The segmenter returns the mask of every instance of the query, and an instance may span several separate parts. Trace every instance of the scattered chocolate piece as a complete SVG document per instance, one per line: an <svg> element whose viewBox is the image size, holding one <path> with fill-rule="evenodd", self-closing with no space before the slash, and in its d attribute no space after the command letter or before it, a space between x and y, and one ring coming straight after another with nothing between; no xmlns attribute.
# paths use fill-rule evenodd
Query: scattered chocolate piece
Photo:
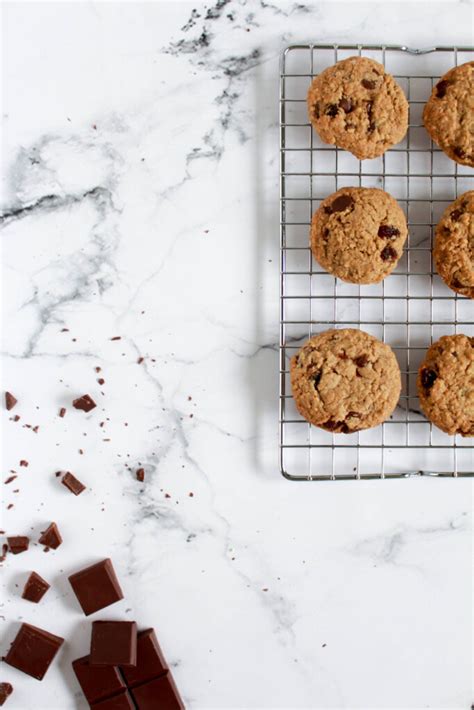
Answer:
<svg viewBox="0 0 474 710"><path fill-rule="evenodd" d="M5 404L7 411L9 411L14 408L17 403L18 400L15 398L13 394L7 391L5 393Z"/></svg>
<svg viewBox="0 0 474 710"><path fill-rule="evenodd" d="M339 107L343 109L343 110L346 114L352 112L353 108L352 101L348 98L343 97L339 102Z"/></svg>
<svg viewBox="0 0 474 710"><path fill-rule="evenodd" d="M103 385L105 383L105 379L101 378L98 378L97 382L101 385Z"/></svg>
<svg viewBox="0 0 474 710"><path fill-rule="evenodd" d="M111 560L108 558L70 576L69 581L83 610L85 615L89 615L118 601L123 599L123 594L115 573Z"/></svg>
<svg viewBox="0 0 474 710"><path fill-rule="evenodd" d="M87 393L79 398L75 399L73 402L73 407L77 409L86 412L92 411L91 410L96 407L96 404L91 397Z"/></svg>
<svg viewBox="0 0 474 710"><path fill-rule="evenodd" d="M438 375L435 371L431 369L426 368L421 371L421 382L423 387L427 389L431 388L438 377Z"/></svg>
<svg viewBox="0 0 474 710"><path fill-rule="evenodd" d="M20 460L19 465L23 467L28 467L29 463L27 460Z"/></svg>
<svg viewBox="0 0 474 710"><path fill-rule="evenodd" d="M27 580L22 594L22 598L35 603L39 602L51 586L39 575L33 570Z"/></svg>
<svg viewBox="0 0 474 710"><path fill-rule="evenodd" d="M101 368L102 369L100 366L96 366L95 369L95 370L97 373L101 372Z"/></svg>
<svg viewBox="0 0 474 710"><path fill-rule="evenodd" d="M143 357L139 357L137 361L138 364L141 364L144 360L144 358Z"/></svg>
<svg viewBox="0 0 474 710"><path fill-rule="evenodd" d="M110 697L115 696L126 690L126 686L121 676L119 671L116 667L98 666L90 667L89 660L89 655L73 661L72 666L83 692L86 698L91 705Z"/></svg>
<svg viewBox="0 0 474 710"><path fill-rule="evenodd" d="M18 422L20 420L20 416L18 414L16 415L12 418L13 421Z"/></svg>
<svg viewBox="0 0 474 710"><path fill-rule="evenodd" d="M140 710L156 710L156 708L166 708L166 710L186 710L170 672L168 670L166 674L149 682L132 689L132 697Z"/></svg>
<svg viewBox="0 0 474 710"><path fill-rule="evenodd" d="M378 232L378 236L382 238L391 239L398 237L400 233L399 229L393 226L389 225L380 225Z"/></svg>
<svg viewBox="0 0 474 710"><path fill-rule="evenodd" d="M340 212L345 210L349 207L353 207L353 198L349 195L343 194L336 198L331 204L332 212Z"/></svg>
<svg viewBox="0 0 474 710"><path fill-rule="evenodd" d="M446 94L447 88L449 84L450 83L446 80L441 80L436 86L436 94L437 98L443 98Z"/></svg>
<svg viewBox="0 0 474 710"><path fill-rule="evenodd" d="M382 250L381 255L381 259L384 261L392 261L396 259L398 255L396 251L393 247L389 246L387 246Z"/></svg>
<svg viewBox="0 0 474 710"><path fill-rule="evenodd" d="M6 479L4 483L5 485L10 483L16 479L17 477L17 475L12 475Z"/></svg>
<svg viewBox="0 0 474 710"><path fill-rule="evenodd" d="M166 662L158 642L154 629L150 628L138 634L137 643L137 660L136 667L123 668L123 675L127 684L131 688L140 685L164 674L168 669Z"/></svg>
<svg viewBox="0 0 474 710"><path fill-rule="evenodd" d="M8 544L4 543L2 545L2 553L0 557L0 562L4 562L6 558L8 550Z"/></svg>
<svg viewBox="0 0 474 710"><path fill-rule="evenodd" d="M60 477L62 474L62 472L60 471L56 471L55 475L56 477Z"/></svg>
<svg viewBox="0 0 474 710"><path fill-rule="evenodd" d="M7 511L8 510L14 507L14 504L10 503L7 507Z"/></svg>
<svg viewBox="0 0 474 710"><path fill-rule="evenodd" d="M39 628L25 623L24 622L21 626L5 659L6 663L31 676L39 680L42 680L50 665L64 641L64 639Z"/></svg>
<svg viewBox="0 0 474 710"><path fill-rule="evenodd" d="M39 426L37 425L32 428L32 429L34 433L37 433L39 429Z"/></svg>
<svg viewBox="0 0 474 710"><path fill-rule="evenodd" d="M189 492L188 496L190 497L194 497L194 496L193 492Z"/></svg>
<svg viewBox="0 0 474 710"><path fill-rule="evenodd" d="M338 113L338 106L335 104L330 104L326 107L325 114L331 117L335 117Z"/></svg>
<svg viewBox="0 0 474 710"><path fill-rule="evenodd" d="M369 90L373 90L376 86L376 80L362 79L361 83L363 87Z"/></svg>
<svg viewBox="0 0 474 710"><path fill-rule="evenodd" d="M27 550L29 546L29 537L25 536L12 536L7 538L7 542L9 547L9 551L13 554L19 554Z"/></svg>
<svg viewBox="0 0 474 710"><path fill-rule="evenodd" d="M64 418L64 417L66 413L66 408L62 407L59 411L59 417Z"/></svg>
<svg viewBox="0 0 474 710"><path fill-rule="evenodd" d="M84 491L86 487L70 472L66 472L61 481L61 483L69 489L75 496L80 495Z"/></svg>
<svg viewBox="0 0 474 710"><path fill-rule="evenodd" d="M143 482L145 477L145 472L143 468L139 468L136 472L136 477L138 481Z"/></svg>
<svg viewBox="0 0 474 710"><path fill-rule="evenodd" d="M55 522L52 522L45 531L43 531L39 539L39 543L49 548L56 549L62 544L62 538L60 534L59 530Z"/></svg>
<svg viewBox="0 0 474 710"><path fill-rule="evenodd" d="M112 666L116 665L125 666L136 666L137 658L137 629L136 622L120 621L96 621L92 624L91 647L89 662L91 666Z"/></svg>
<svg viewBox="0 0 474 710"><path fill-rule="evenodd" d="M115 336L111 338L111 341L116 341L121 340L121 336Z"/></svg>
<svg viewBox="0 0 474 710"><path fill-rule="evenodd" d="M13 687L10 683L6 682L2 682L1 684L0 682L0 706L3 706L8 698L13 692Z"/></svg>

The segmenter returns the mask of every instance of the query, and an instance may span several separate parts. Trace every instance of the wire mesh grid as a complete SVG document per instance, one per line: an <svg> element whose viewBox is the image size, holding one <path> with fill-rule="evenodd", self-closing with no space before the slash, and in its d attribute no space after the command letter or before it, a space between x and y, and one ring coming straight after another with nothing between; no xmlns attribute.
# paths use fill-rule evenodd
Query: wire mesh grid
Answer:
<svg viewBox="0 0 474 710"><path fill-rule="evenodd" d="M432 142L422 123L422 111L434 84L449 68L473 59L474 47L443 47L420 50L397 46L351 45L297 45L288 47L281 56L280 85L280 393L279 420L281 473L290 480L335 480L406 477L416 475L451 476L474 476L472 439L447 435L430 423L421 412L416 391L417 370L429 345L443 335L457 333L474 336L473 304L469 299L453 294L433 270L432 249L434 227L448 204L465 191L474 188L474 172L449 160ZM393 416L379 427L347 435L330 433L308 424L297 412L292 397L289 376L289 359L309 337L328 328L359 327L389 344L395 352L402 372L402 394ZM379 158L359 162L352 154L322 143L307 119L306 96L311 80L327 66L353 55L368 56L384 64L404 90L410 105L410 122L406 138ZM406 247L395 271L379 284L357 286L335 279L314 261L309 246L309 229L312 215L324 197L344 186L380 187L391 193L405 210L409 231Z"/></svg>

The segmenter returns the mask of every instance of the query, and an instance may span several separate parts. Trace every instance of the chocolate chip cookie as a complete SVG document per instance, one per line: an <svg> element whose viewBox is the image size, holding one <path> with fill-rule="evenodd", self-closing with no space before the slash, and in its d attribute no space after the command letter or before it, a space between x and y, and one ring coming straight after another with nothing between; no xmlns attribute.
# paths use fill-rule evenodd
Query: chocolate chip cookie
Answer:
<svg viewBox="0 0 474 710"><path fill-rule="evenodd" d="M311 249L316 260L330 273L348 282L362 284L377 283L391 273L399 261L408 232L404 212L393 197L381 189L371 188L345 187L332 194L323 201L313 216L310 237Z"/></svg>
<svg viewBox="0 0 474 710"><path fill-rule="evenodd" d="M444 212L436 228L436 238L433 253L434 262L438 273L446 284L454 291L470 298L474 298L474 190L470 190L453 202L449 206Z"/></svg>
<svg viewBox="0 0 474 710"><path fill-rule="evenodd" d="M335 433L350 433L376 426L388 418L397 405L401 388L401 378L398 363L391 348L366 332L355 329L327 330L311 338L290 361L290 373L293 396L298 410L305 419L316 426Z"/></svg>
<svg viewBox="0 0 474 710"><path fill-rule="evenodd" d="M455 200L445 211L436 229L436 235L433 256L437 271L450 288L460 294L472 299L474 298L474 190L465 193Z"/></svg>
<svg viewBox="0 0 474 710"><path fill-rule="evenodd" d="M419 370L417 381L418 394L423 412L435 425L448 434L459 434L465 437L474 436L474 338L463 335L453 335L442 337L428 349L426 357Z"/></svg>
<svg viewBox="0 0 474 710"><path fill-rule="evenodd" d="M454 68L447 72L434 87L423 113L423 122L433 141L452 159L461 164L474 167L474 60Z"/></svg>
<svg viewBox="0 0 474 710"><path fill-rule="evenodd" d="M334 144L351 152L359 159L373 158L382 155L388 148L402 140L406 133L408 124L408 103L401 88L390 74L386 73L382 64L365 57L350 57L326 69L313 80L308 93L307 100L310 121L324 142L330 144Z"/></svg>

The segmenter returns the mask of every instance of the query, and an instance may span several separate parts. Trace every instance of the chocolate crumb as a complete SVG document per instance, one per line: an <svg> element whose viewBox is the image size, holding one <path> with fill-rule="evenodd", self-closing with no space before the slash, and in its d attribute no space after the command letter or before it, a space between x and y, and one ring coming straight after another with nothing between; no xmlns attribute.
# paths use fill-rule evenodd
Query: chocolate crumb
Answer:
<svg viewBox="0 0 474 710"><path fill-rule="evenodd" d="M143 357L139 357L137 361L137 364L141 364L144 360L144 358Z"/></svg>
<svg viewBox="0 0 474 710"><path fill-rule="evenodd" d="M17 403L18 400L15 398L13 394L7 391L5 393L5 404L7 411L9 411L14 408Z"/></svg>
<svg viewBox="0 0 474 710"><path fill-rule="evenodd" d="M18 422L20 420L20 416L18 414L16 415L12 418L13 421Z"/></svg>
<svg viewBox="0 0 474 710"><path fill-rule="evenodd" d="M13 692L13 687L10 683L6 682L1 682L0 685L0 706L4 705L7 699Z"/></svg>
<svg viewBox="0 0 474 710"><path fill-rule="evenodd" d="M9 510L15 506L13 505L15 504L11 503L7 506L7 510Z"/></svg>
<svg viewBox="0 0 474 710"><path fill-rule="evenodd" d="M165 498L169 499L170 498L172 497L167 493L165 493Z"/></svg>
<svg viewBox="0 0 474 710"><path fill-rule="evenodd" d="M59 417L63 419L66 413L66 408L62 407L59 411Z"/></svg>
<svg viewBox="0 0 474 710"><path fill-rule="evenodd" d="M115 336L109 339L112 341L116 341L121 340L121 336Z"/></svg>
<svg viewBox="0 0 474 710"><path fill-rule="evenodd" d="M62 472L60 471L56 471L55 474L56 477L60 477L62 474Z"/></svg>
<svg viewBox="0 0 474 710"><path fill-rule="evenodd" d="M17 475L12 475L5 480L4 484L6 485L10 483L16 479L17 477Z"/></svg>
<svg viewBox="0 0 474 710"><path fill-rule="evenodd" d="M0 563L4 562L6 558L8 551L8 544L4 543L2 546L2 554L0 557Z"/></svg>
<svg viewBox="0 0 474 710"><path fill-rule="evenodd" d="M139 468L136 472L136 477L139 482L143 482L145 477L145 472L143 468Z"/></svg>
<svg viewBox="0 0 474 710"><path fill-rule="evenodd" d="M87 393L79 398L73 400L73 407L79 410L81 410L87 413L97 406L91 397Z"/></svg>
<svg viewBox="0 0 474 710"><path fill-rule="evenodd" d="M102 378L98 378L97 382L101 385L103 385L105 382L106 381Z"/></svg>
<svg viewBox="0 0 474 710"><path fill-rule="evenodd" d="M96 365L95 370L97 373L101 372L101 368L100 366L97 366Z"/></svg>
<svg viewBox="0 0 474 710"><path fill-rule="evenodd" d="M19 464L21 468L22 467L28 467L29 463L27 460L20 460Z"/></svg>
<svg viewBox="0 0 474 710"><path fill-rule="evenodd" d="M33 432L36 433L38 432L39 428L39 426L37 425L33 427Z"/></svg>
<svg viewBox="0 0 474 710"><path fill-rule="evenodd" d="M188 496L190 497L194 497L194 496L193 492L189 492Z"/></svg>

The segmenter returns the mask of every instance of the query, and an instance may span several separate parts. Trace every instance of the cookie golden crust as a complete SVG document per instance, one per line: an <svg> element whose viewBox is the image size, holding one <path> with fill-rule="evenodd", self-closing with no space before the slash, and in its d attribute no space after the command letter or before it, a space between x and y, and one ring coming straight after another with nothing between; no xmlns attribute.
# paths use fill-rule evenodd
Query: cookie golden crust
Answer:
<svg viewBox="0 0 474 710"><path fill-rule="evenodd" d="M386 73L384 67L374 60L363 57L352 57L341 61L326 69L314 79L308 92L307 102L310 121L322 140L326 143L336 145L349 151L360 159L374 158L381 155L389 148L403 139L407 131L408 123L408 102L401 88L390 74Z"/></svg>
<svg viewBox="0 0 474 710"><path fill-rule="evenodd" d="M350 433L376 426L386 420L397 406L401 388L401 376L397 360L391 348L366 332L355 329L327 330L311 338L290 361L290 374L293 397L299 413L309 422L328 431L336 433Z"/></svg>
<svg viewBox="0 0 474 710"><path fill-rule="evenodd" d="M325 199L313 215L310 238L313 256L328 272L350 283L367 284L379 282L392 272L401 257L408 232L406 220L403 210L392 196L380 189L369 188L344 187Z"/></svg>
<svg viewBox="0 0 474 710"><path fill-rule="evenodd" d="M421 407L426 416L439 428L450 435L459 434L464 437L474 437L474 338L462 334L442 337L429 348L424 361L420 367L417 380L417 386Z"/></svg>
<svg viewBox="0 0 474 710"><path fill-rule="evenodd" d="M439 274L448 286L454 291L469 298L474 299L474 190L465 193L455 200L445 211L436 228L435 244L433 254L435 265Z"/></svg>
<svg viewBox="0 0 474 710"><path fill-rule="evenodd" d="M474 60L452 69L443 76L433 89L430 97L424 109L423 120L426 129L435 143L453 160L461 164L474 167Z"/></svg>

